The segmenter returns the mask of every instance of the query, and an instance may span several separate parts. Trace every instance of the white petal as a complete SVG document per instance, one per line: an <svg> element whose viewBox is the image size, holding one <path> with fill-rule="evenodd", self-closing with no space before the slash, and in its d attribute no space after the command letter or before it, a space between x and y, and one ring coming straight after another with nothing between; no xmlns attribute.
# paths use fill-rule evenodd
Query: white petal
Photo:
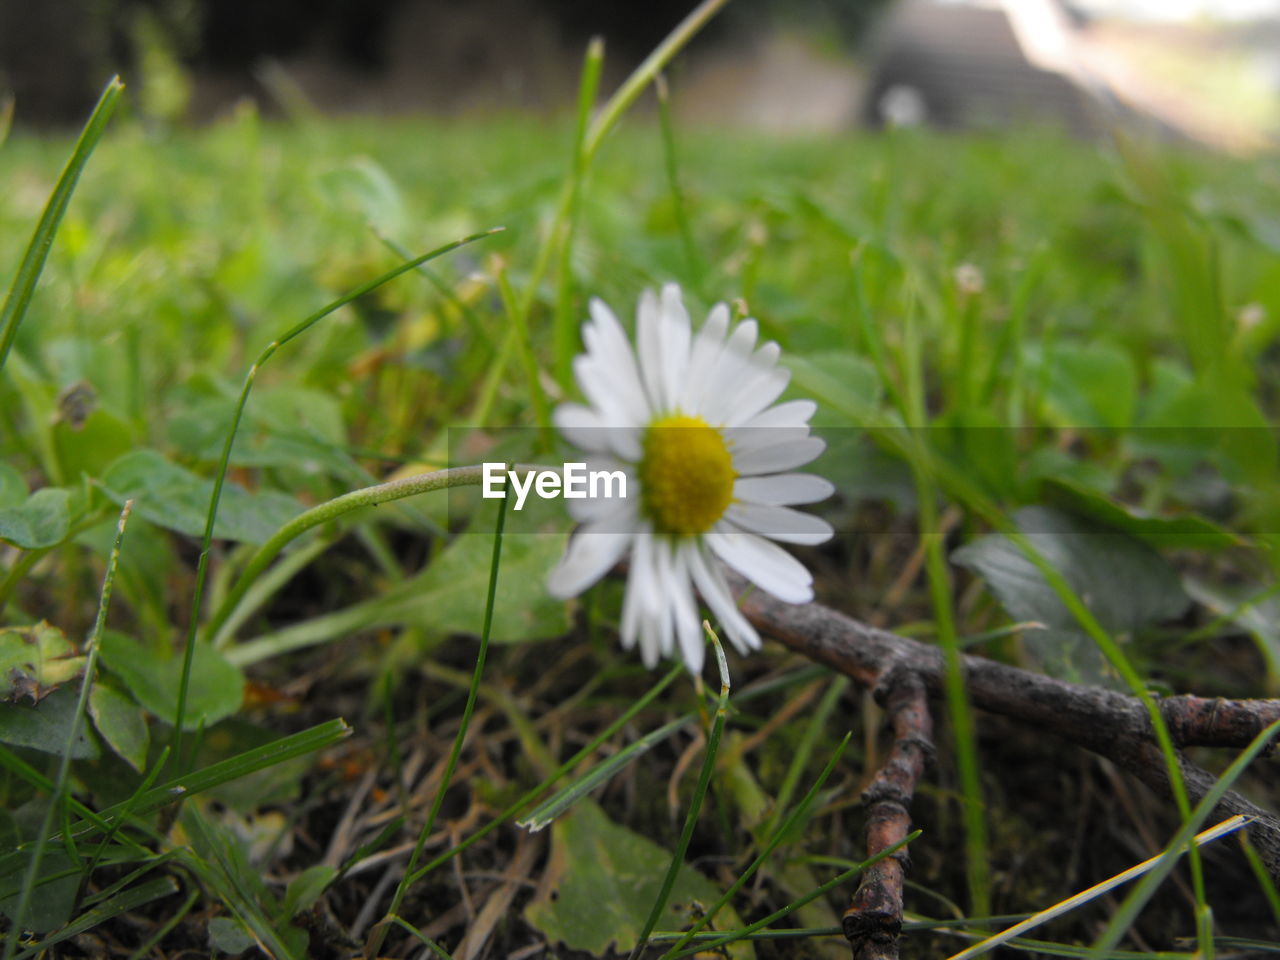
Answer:
<svg viewBox="0 0 1280 960"><path fill-rule="evenodd" d="M571 444L581 449L593 452L602 452L610 449L609 440L609 428L604 425L595 409L573 403L565 403L557 406L552 415L552 422Z"/></svg>
<svg viewBox="0 0 1280 960"><path fill-rule="evenodd" d="M625 650L632 648L641 634L641 620L653 605L658 594L658 585L653 582L653 566L651 560L653 537L649 531L643 530L635 536L630 562L630 566L622 613L621 638Z"/></svg>
<svg viewBox="0 0 1280 960"><path fill-rule="evenodd" d="M642 610L640 625L640 640L642 660L647 668L652 669L660 659L672 655L673 631L670 604L669 564L665 563L661 552L662 542L651 536L652 548L647 554L646 561L650 566L648 581L656 589L640 598L646 605Z"/></svg>
<svg viewBox="0 0 1280 960"><path fill-rule="evenodd" d="M729 309L725 303L718 303L712 309L706 321L694 339L691 349L689 365L679 407L687 411L696 411L701 409L703 398L713 366L723 347L730 319Z"/></svg>
<svg viewBox="0 0 1280 960"><path fill-rule="evenodd" d="M676 408L685 385L690 356L691 326L689 315L682 301L680 287L675 284L665 284L662 290L661 301L661 334L662 364L661 377L663 393L669 411Z"/></svg>
<svg viewBox="0 0 1280 960"><path fill-rule="evenodd" d="M584 332L584 344L589 331L599 360L611 373L614 389L625 395L630 403L640 408L631 410L639 422L647 422L651 415L640 378L635 354L623 328L608 306L598 299L593 299L589 305L593 321Z"/></svg>
<svg viewBox="0 0 1280 960"><path fill-rule="evenodd" d="M755 320L749 319L739 324L730 334L711 367L701 405L698 411L711 425L722 425L727 414L732 412L724 402L724 398L741 384L743 378L751 374L750 361L758 330Z"/></svg>
<svg viewBox="0 0 1280 960"><path fill-rule="evenodd" d="M707 555L703 547L696 544L690 544L689 567L695 586L737 649L744 654L761 646L760 637L738 608L719 568L719 561Z"/></svg>
<svg viewBox="0 0 1280 960"><path fill-rule="evenodd" d="M741 476L780 472L796 468L810 462L822 453L826 445L822 438L809 437L775 444L734 456L734 469Z"/></svg>
<svg viewBox="0 0 1280 960"><path fill-rule="evenodd" d="M669 410L670 405L664 391L661 307L657 296L651 289L642 292L637 311L637 331L636 338L640 377L648 397L650 409L656 413Z"/></svg>
<svg viewBox="0 0 1280 960"><path fill-rule="evenodd" d="M788 401L769 408L758 414L743 424L740 429L771 428L805 426L817 410L817 405L813 401L800 399Z"/></svg>
<svg viewBox="0 0 1280 960"><path fill-rule="evenodd" d="M686 541L674 548L667 545L666 554L670 566L669 577L670 598L676 634L682 658L692 674L698 675L703 668L705 646L702 639L701 622L692 592L688 562L688 551L697 547L694 541Z"/></svg>
<svg viewBox="0 0 1280 960"><path fill-rule="evenodd" d="M567 511L576 522L592 525L593 532L635 532L638 528L638 511L639 499L638 495L624 497L607 497L603 496L565 499ZM587 470L617 468L608 461L587 460ZM637 489L635 479L625 471L628 494Z"/></svg>
<svg viewBox="0 0 1280 960"><path fill-rule="evenodd" d="M548 578L547 589L555 596L562 598L575 596L600 579L613 567L626 551L633 538L632 533L594 532L585 527L573 536L564 556Z"/></svg>
<svg viewBox="0 0 1280 960"><path fill-rule="evenodd" d="M734 483L734 498L741 501L782 506L819 502L834 494L835 486L824 478L809 474L779 474L770 476L739 477Z"/></svg>
<svg viewBox="0 0 1280 960"><path fill-rule="evenodd" d="M809 602L812 598L812 577L802 564L778 546L754 534L713 531L704 535L705 540L718 557L743 576L781 600L792 603Z"/></svg>
<svg viewBox="0 0 1280 960"><path fill-rule="evenodd" d="M749 532L757 533L778 541L795 544L814 545L823 543L830 539L834 531L831 525L823 519L787 507L752 503L734 503L725 512L725 519Z"/></svg>
<svg viewBox="0 0 1280 960"><path fill-rule="evenodd" d="M602 426L617 427L627 426L635 427L648 422L648 405L643 393L633 397L623 389L613 373L596 358L580 354L573 362L574 373L579 385L590 404L599 414Z"/></svg>
<svg viewBox="0 0 1280 960"><path fill-rule="evenodd" d="M725 428L721 432L736 461L750 452L758 451L769 447L796 442L809 436L809 427L805 425L789 425L784 426L757 428L744 426Z"/></svg>
<svg viewBox="0 0 1280 960"><path fill-rule="evenodd" d="M790 380L790 371L776 365L781 350L775 342L766 344L750 358L750 369L738 384L724 397L729 411L725 421L728 426L735 426L747 422L770 406L783 392Z"/></svg>
<svg viewBox="0 0 1280 960"><path fill-rule="evenodd" d="M640 648L642 661L646 668L651 670L655 668L662 658L662 641L661 634L662 624L654 613L647 611L642 614L640 629Z"/></svg>

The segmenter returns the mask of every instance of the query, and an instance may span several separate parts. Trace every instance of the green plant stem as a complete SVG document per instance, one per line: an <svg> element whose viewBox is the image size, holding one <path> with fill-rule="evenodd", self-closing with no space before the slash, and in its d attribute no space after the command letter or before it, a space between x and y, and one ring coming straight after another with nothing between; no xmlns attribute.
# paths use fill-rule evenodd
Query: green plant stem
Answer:
<svg viewBox="0 0 1280 960"><path fill-rule="evenodd" d="M414 882L460 853L515 815L567 773L589 756L648 705L677 678L685 672L684 664L677 664L660 681L579 751L482 828L452 848L440 854L410 877L410 882Z"/></svg>
<svg viewBox="0 0 1280 960"><path fill-rule="evenodd" d="M527 327L535 298L550 265L554 251L566 242L567 230L576 201L575 186L587 172L605 137L653 79L711 18L726 4L729 0L705 0L689 13L632 73L607 102L601 112L587 130L580 153L575 157L575 171L580 160L581 175L570 176L560 194L546 240L540 245L523 294L518 304L518 313ZM514 340L515 328L503 344L503 350L495 364L494 376L499 378L510 356L505 344Z"/></svg>
<svg viewBox="0 0 1280 960"><path fill-rule="evenodd" d="M661 887L630 956L630 960L636 960L646 945L649 937L666 905L693 833L710 781L727 716L727 707L731 683L724 654L719 639L708 623L704 622L704 628L714 647L721 680L721 686L714 719L705 750L703 763L686 818L684 826Z"/></svg>
<svg viewBox="0 0 1280 960"><path fill-rule="evenodd" d="M798 900L743 928L724 933L720 938L697 944L676 955L672 960L677 960L707 951L713 953L718 948L751 935L804 906L906 846L920 835L922 831L916 830L903 839L870 858L843 872Z"/></svg>
<svg viewBox="0 0 1280 960"><path fill-rule="evenodd" d="M956 760L960 777L965 828L965 860L971 911L982 916L990 912L987 868L988 844L975 729L964 676L958 636L953 617L951 585L943 551L942 535L938 533L937 494L922 436L927 421L922 354L916 311L910 309L903 351L906 358L907 385L903 396L908 406L902 411L905 422L915 429L911 431L915 449L910 457L917 493L920 535L924 543L927 579L944 662L944 694L956 746Z"/></svg>
<svg viewBox="0 0 1280 960"><path fill-rule="evenodd" d="M583 184L587 170L585 144L591 109L597 95L604 57L604 40L595 36L589 43L584 59L579 87L568 201L565 214L564 237L559 246L559 256L556 303L553 326L554 375L562 390L568 390L572 374L572 359L577 350L574 332L572 301L574 284L571 258Z"/></svg>
<svg viewBox="0 0 1280 960"><path fill-rule="evenodd" d="M288 343L340 308L384 285L397 277L455 249L490 236L505 228L498 227L453 241L406 262L334 300L290 328L279 338L269 343L247 373L223 446L210 497L192 594L191 613L179 685L172 741L172 760L180 768L186 763L182 749L183 728L186 712L191 670L198 636L199 622L215 523L233 446L257 373L280 347Z"/></svg>
<svg viewBox="0 0 1280 960"><path fill-rule="evenodd" d="M684 249L687 269L696 290L701 290L703 270L689 219L684 194L680 185L675 139L671 116L669 90L663 74L657 74L654 79L659 107L659 117L668 187L671 195L674 213Z"/></svg>
<svg viewBox="0 0 1280 960"><path fill-rule="evenodd" d="M718 913L734 896L808 812L823 785L830 776L848 744L851 734L847 733L828 761L823 771L797 807L788 814L777 827L767 843L750 865L711 907L705 911L684 935L664 955L662 960L670 960L697 935L700 930L713 920ZM779 809L784 805L779 800Z"/></svg>
<svg viewBox="0 0 1280 960"><path fill-rule="evenodd" d="M120 514L113 546L109 556L100 595L96 619L87 644L87 653L82 682L51 794L24 879L17 906L13 914L13 924L5 943L4 960L11 960L17 950L19 937L38 875L45 847L44 839L51 833L54 817L62 806L71 757L78 734L84 721L89 695L98 662L100 638L103 632L127 521L134 503L130 499L125 504ZM64 831L64 840L70 841L70 831Z"/></svg>
<svg viewBox="0 0 1280 960"><path fill-rule="evenodd" d="M632 73L610 99L588 131L585 148L588 164L603 140L621 116L680 50L727 4L728 0L705 0L690 12Z"/></svg>
<svg viewBox="0 0 1280 960"><path fill-rule="evenodd" d="M151 952L184 918L190 911L200 896L202 891L195 886L189 893L183 903L176 911L168 913L163 924L129 956L128 960L143 960L147 957L155 955Z"/></svg>
<svg viewBox="0 0 1280 960"><path fill-rule="evenodd" d="M424 935L415 927L395 914L386 918L391 922L396 924L411 934L427 947L433 953L444 960L452 960L452 955L434 941Z"/></svg>
<svg viewBox="0 0 1280 960"><path fill-rule="evenodd" d="M450 487L478 484L482 482L483 470L482 466L467 466L428 472L355 490L306 510L280 528L254 552L206 627L205 636L216 641L225 639L220 636L224 626L250 589L271 563L287 545L309 530L334 520L354 510Z"/></svg>
<svg viewBox="0 0 1280 960"><path fill-rule="evenodd" d="M518 306L504 266L497 271L497 282L504 309L513 328L528 383L530 402L538 428L540 449L549 449L553 442L550 412L545 392L542 386L538 364L528 325L528 313Z"/></svg>
<svg viewBox="0 0 1280 960"><path fill-rule="evenodd" d="M1280 894L1264 863L1249 838L1247 832L1240 832L1238 836L1242 850L1268 903L1275 923L1280 924Z"/></svg>
<svg viewBox="0 0 1280 960"><path fill-rule="evenodd" d="M89 158L101 138L114 111L125 86L117 75L108 82L79 137L36 226L0 312L0 371L4 367L19 327L25 315L58 230L78 181Z"/></svg>
<svg viewBox="0 0 1280 960"><path fill-rule="evenodd" d="M839 675L833 678L806 727L774 801L775 812L770 816L767 827L771 828L777 824L783 812L789 805L796 786L812 754L818 738L828 727L831 715L840 699L848 689L851 682L847 676ZM844 749L843 743L837 752Z"/></svg>
<svg viewBox="0 0 1280 960"><path fill-rule="evenodd" d="M1272 738L1280 731L1280 721L1276 721L1260 731L1245 749L1234 760L1192 810L1184 816L1182 825L1161 856L1159 863L1143 878L1112 916L1107 928L1095 944L1090 954L1091 960L1103 960L1115 946L1171 870L1185 848L1189 858L1198 852L1198 845L1192 842L1201 825L1252 761L1272 742ZM1198 930L1201 951L1207 947L1203 942L1206 932L1201 926ZM1204 899L1200 897L1197 906L1198 917L1203 915Z"/></svg>
<svg viewBox="0 0 1280 960"><path fill-rule="evenodd" d="M220 625L217 634L206 633L215 648L225 645L249 616L260 607L300 571L333 545L333 539L319 537L311 542L290 553L287 557L255 579L243 594L240 600ZM218 605L219 612L223 608L226 598L225 593Z"/></svg>
<svg viewBox="0 0 1280 960"><path fill-rule="evenodd" d="M428 815L422 827L403 877L398 885L383 923L379 924L367 951L369 956L377 956L389 929L387 920L397 914L411 884L417 864L448 790L465 740L478 695L487 653L494 613L504 527L507 513L507 497L499 500L487 595L479 646L471 683L458 731Z"/></svg>

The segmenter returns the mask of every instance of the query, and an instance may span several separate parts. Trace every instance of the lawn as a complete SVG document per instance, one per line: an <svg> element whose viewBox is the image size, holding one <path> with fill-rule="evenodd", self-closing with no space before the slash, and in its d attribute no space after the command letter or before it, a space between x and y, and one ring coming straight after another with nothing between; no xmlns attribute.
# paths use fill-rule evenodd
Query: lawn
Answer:
<svg viewBox="0 0 1280 960"><path fill-rule="evenodd" d="M1276 482L1280 216L1274 158L1234 159L1124 135L1102 145L1065 141L1046 130L956 137L909 131L787 139L674 126L657 107L584 117L269 119L247 105L205 129L171 129L138 116L127 92L73 154L85 167L73 195L55 189L72 141L13 132L0 148L0 276L16 278L0 322L0 870L7 956L163 956L262 949L271 956L594 956L673 947L678 930L740 931L720 948L738 956L847 956L840 920L860 877L902 891L892 856L870 867L862 792L896 762L929 764L893 796L871 791L870 810L909 803L903 952L943 957L1165 851L1149 882L1102 891L1018 940L1023 951L1063 956L1280 948L1280 828L1271 817L1186 855L1186 840L1246 803L1276 804L1263 749L1276 702L1236 703L1280 694L1280 488ZM696 330L717 301L755 319L792 374L785 398L813 398L826 451L810 468L837 491L811 509L836 529L828 543L792 550L813 573L816 605L787 608L750 593L742 602L766 644L694 679L676 658L651 671L619 643L625 570L565 602L544 587L572 528L561 503L490 503L439 471L486 462L575 458L549 422L557 404L582 398L572 367L591 297L609 304L629 329L641 290L680 283ZM893 664L843 672L815 638L856 633L834 610L893 634ZM1009 693L1028 674L1084 699L1062 706ZM907 718L912 676L937 731ZM46 262L29 241L52 195ZM1196 805L1220 776L1226 806ZM864 955L891 955L887 934Z"/></svg>

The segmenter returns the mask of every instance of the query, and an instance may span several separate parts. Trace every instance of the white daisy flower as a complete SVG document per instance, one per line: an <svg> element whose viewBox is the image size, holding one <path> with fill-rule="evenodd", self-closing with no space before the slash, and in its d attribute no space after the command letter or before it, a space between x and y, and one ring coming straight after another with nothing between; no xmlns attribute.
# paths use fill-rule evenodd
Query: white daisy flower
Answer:
<svg viewBox="0 0 1280 960"><path fill-rule="evenodd" d="M626 476L626 497L568 500L570 512L582 523L548 582L552 594L566 598L582 592L629 554L629 571L620 631L626 649L638 644L648 667L678 651L695 675L703 666L704 648L695 588L740 652L759 648L761 639L737 607L724 578L722 563L785 602L800 603L812 600L812 577L804 566L772 541L817 545L834 532L828 523L791 507L826 499L835 489L825 478L788 472L813 460L825 449L823 440L810 436L808 422L817 406L807 399L774 404L788 383L790 372L778 366L779 348L773 341L757 346L758 326L751 318L732 326L728 306L716 304L695 337L677 285L669 283L658 296L646 290L639 303L635 351L611 309L598 299L590 303L591 320L582 328L585 353L575 359L574 372L589 405L563 404L555 411L554 422L570 442L589 453L588 470L621 470Z"/></svg>

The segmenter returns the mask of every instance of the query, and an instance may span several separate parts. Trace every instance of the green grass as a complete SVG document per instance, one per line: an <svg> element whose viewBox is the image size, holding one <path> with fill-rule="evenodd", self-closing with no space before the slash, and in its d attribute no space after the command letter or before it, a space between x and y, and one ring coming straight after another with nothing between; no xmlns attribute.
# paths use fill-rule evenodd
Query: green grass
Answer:
<svg viewBox="0 0 1280 960"><path fill-rule="evenodd" d="M92 930L127 950L233 948L256 940L281 957L317 948L452 951L478 920L431 924L520 860L521 843L541 844L488 936L509 951L549 938L595 953L650 938L679 952L696 941L654 931L740 931L764 957L789 923L824 953L850 887L815 859L865 860L855 795L884 754L866 694L775 649L731 662L733 697L650 677L615 643L621 591L607 582L570 607L550 600L539 585L562 547L565 522L550 511L500 521L434 480L375 486L408 464L432 468L518 456L506 427L526 428L545 447L549 409L576 391L568 374L588 297L600 296L627 318L643 286L680 281L697 322L716 299L742 300L794 367L792 394L817 398L831 449L815 468L838 484L835 542L805 553L824 601L942 645L948 661L947 705L939 708L939 763L915 801L918 910L952 902L970 933L989 915L1035 912L1192 834L1204 811L1149 799L1082 754L968 709L956 652L976 652L1141 695L1166 687L1209 695L1263 696L1280 691L1280 632L1274 627L1280 517L1274 436L1280 294L1273 159L1237 160L1122 140L1100 148L1036 133L984 138L859 134L795 140L682 128L666 113L623 116L632 88L591 120L600 51L591 50L575 116L268 121L247 107L201 131L157 131L123 115L94 148L105 114L72 158L81 180L55 187L72 145L12 133L0 153L0 266L16 277L0 338L0 633L46 621L75 645L102 612L84 670L37 707L43 737L28 736L32 706L1 701L0 910L32 909L6 935L9 957ZM1150 880L1128 903L1054 921L1036 948L1078 955L1105 929L1097 954L1229 937L1274 941L1275 890L1260 869L1209 850L1190 858L1189 896ZM515 824L553 789L584 808L525 840ZM560 904L585 891L609 898L595 929L572 929ZM135 500L106 611L103 582L124 500ZM1164 810L1153 834L1126 813L1136 806ZM916 951L960 948L915 926ZM1241 763L1238 785L1275 799ZM459 451L480 434L491 453Z"/></svg>

